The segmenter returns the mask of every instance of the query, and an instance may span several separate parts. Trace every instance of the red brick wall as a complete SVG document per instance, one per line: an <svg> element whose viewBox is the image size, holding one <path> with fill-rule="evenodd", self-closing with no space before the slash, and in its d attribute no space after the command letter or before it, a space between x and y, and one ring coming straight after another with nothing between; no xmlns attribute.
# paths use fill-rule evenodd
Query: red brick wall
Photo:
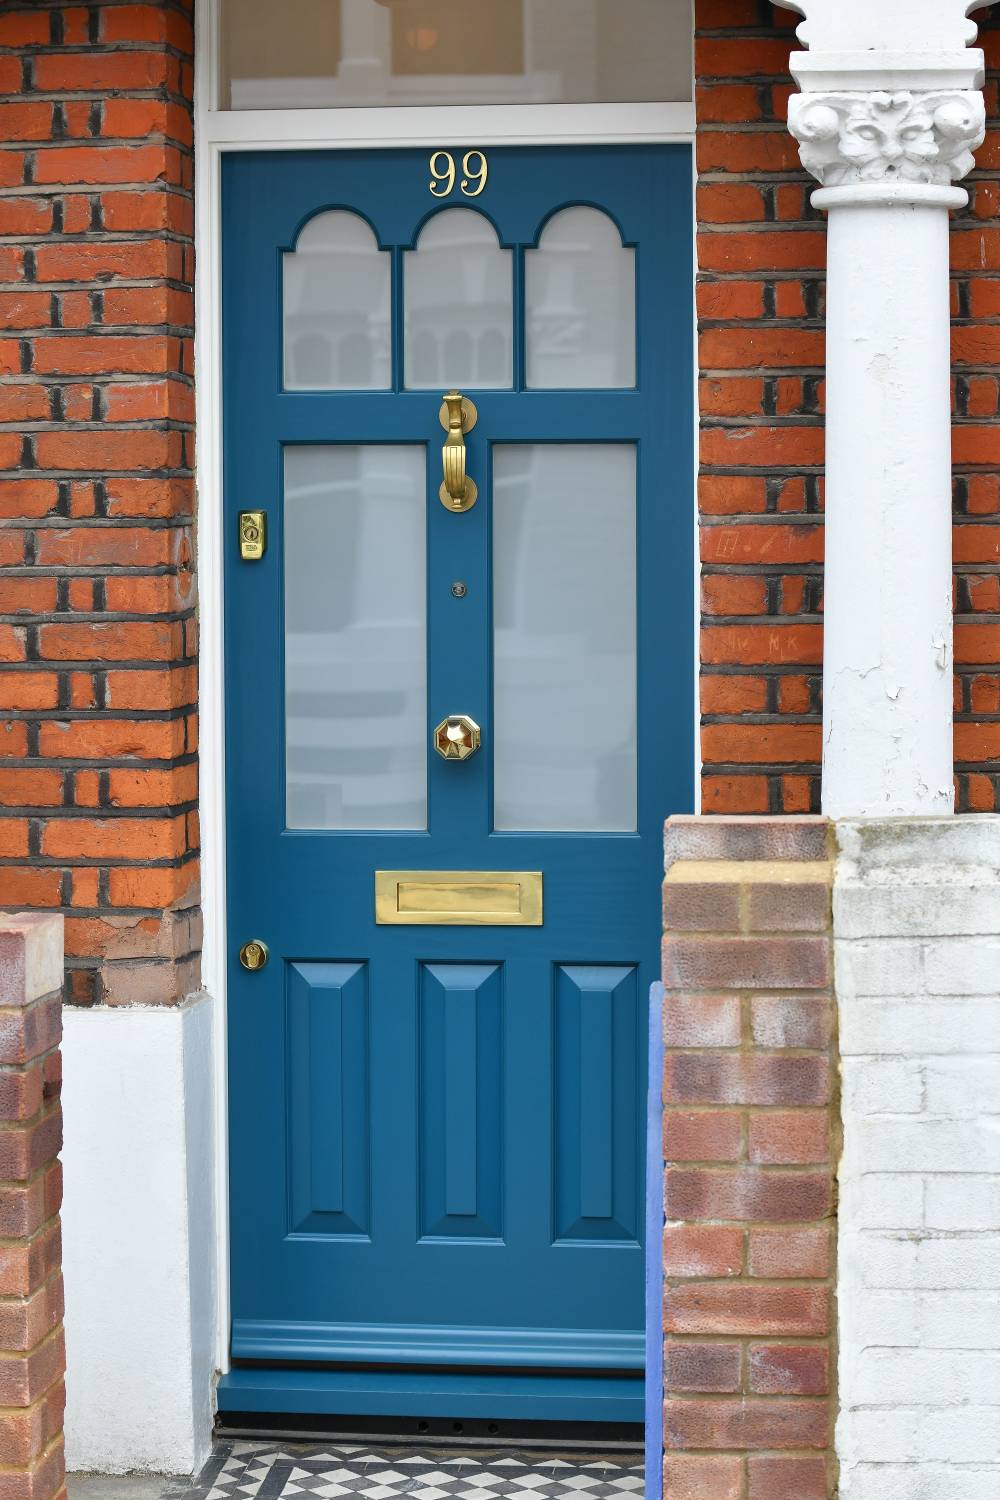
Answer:
<svg viewBox="0 0 1000 1500"><path fill-rule="evenodd" d="M784 125L796 16L763 0L696 0L697 69L701 460L703 803L706 812L793 813L818 810L821 709L822 601L824 223L808 204L812 187ZM1000 387L1000 127L996 68L1000 66L1000 8L977 13L991 71L988 92L992 129L971 182L973 202L953 231L955 329L956 762L959 810L1000 808L1000 441L997 424Z"/></svg>
<svg viewBox="0 0 1000 1500"><path fill-rule="evenodd" d="M78 1003L173 1002L197 985L196 695L193 548L193 393L192 32L190 0L72 5L36 0L0 10L0 327L0 567L0 657L4 663L0 736L0 905L65 908L70 997Z"/></svg>
<svg viewBox="0 0 1000 1500"><path fill-rule="evenodd" d="M65 1351L63 1333L63 1293L59 1212L62 1198L60 1084L62 946L61 917L36 913L0 917L0 1276L0 1494L7 1500L65 1500L63 1437Z"/></svg>
<svg viewBox="0 0 1000 1500"><path fill-rule="evenodd" d="M664 1099L665 1219L664 1381L665 1491L668 1500L827 1500L834 1486L834 1166L838 1152L830 900L832 869L828 826L822 819L674 819L667 825L664 900Z"/></svg>
<svg viewBox="0 0 1000 1500"><path fill-rule="evenodd" d="M959 811L992 811L1000 808L1000 476L1000 404L1000 184L997 176L1000 165L1000 6L974 13L987 59L988 77L986 93L989 128L986 144L977 154L977 168L967 184L971 191L970 208L956 218L952 235L955 397L954 458L956 464L954 554L956 570L956 764Z"/></svg>

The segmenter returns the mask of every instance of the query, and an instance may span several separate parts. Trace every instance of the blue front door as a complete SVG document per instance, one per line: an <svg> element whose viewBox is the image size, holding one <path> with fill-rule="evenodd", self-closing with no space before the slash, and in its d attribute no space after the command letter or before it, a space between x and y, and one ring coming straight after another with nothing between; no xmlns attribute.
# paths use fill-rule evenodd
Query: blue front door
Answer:
<svg viewBox="0 0 1000 1500"><path fill-rule="evenodd" d="M679 147L244 154L227 158L223 178L230 1125L233 1371L222 1383L224 1409L435 1417L642 1420L645 998L657 973L662 820L693 805L689 155Z"/></svg>

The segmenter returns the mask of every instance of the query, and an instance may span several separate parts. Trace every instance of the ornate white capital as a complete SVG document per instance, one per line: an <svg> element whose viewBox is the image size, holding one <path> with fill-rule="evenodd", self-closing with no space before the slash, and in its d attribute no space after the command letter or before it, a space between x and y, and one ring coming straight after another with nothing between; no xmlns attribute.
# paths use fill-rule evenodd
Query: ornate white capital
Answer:
<svg viewBox="0 0 1000 1500"><path fill-rule="evenodd" d="M966 90L844 92L832 91L795 94L789 102L788 128L799 143L802 164L825 188L857 184L922 184L946 186L964 177L974 166L973 150L983 142L985 131L985 106L981 93Z"/></svg>

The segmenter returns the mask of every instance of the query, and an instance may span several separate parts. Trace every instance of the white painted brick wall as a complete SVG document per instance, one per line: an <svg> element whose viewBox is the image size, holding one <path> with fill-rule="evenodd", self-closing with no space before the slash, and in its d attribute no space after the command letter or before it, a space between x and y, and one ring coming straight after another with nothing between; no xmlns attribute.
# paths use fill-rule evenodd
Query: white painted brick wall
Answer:
<svg viewBox="0 0 1000 1500"><path fill-rule="evenodd" d="M835 958L843 1077L844 1148L841 1171L838 1295L840 1324L838 1451L841 1463L841 1494L851 1500L1000 1500L1000 817L849 821L838 824L839 856L834 893Z"/></svg>

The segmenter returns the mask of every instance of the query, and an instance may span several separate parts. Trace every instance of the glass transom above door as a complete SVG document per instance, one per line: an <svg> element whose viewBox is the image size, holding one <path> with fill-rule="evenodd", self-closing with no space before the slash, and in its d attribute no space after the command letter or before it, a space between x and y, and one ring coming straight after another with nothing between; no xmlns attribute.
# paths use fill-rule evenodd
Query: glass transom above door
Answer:
<svg viewBox="0 0 1000 1500"><path fill-rule="evenodd" d="M611 216L585 204L569 204L548 217L530 244L502 245L491 218L471 206L443 206L426 217L412 245L381 246L366 218L347 209L327 209L308 220L282 258L283 387L288 391L481 389L632 389L636 383L636 258Z"/></svg>
<svg viewBox="0 0 1000 1500"><path fill-rule="evenodd" d="M686 102L692 98L691 38L693 29L691 0L281 0L221 0L221 107L239 109L398 105Z"/></svg>

